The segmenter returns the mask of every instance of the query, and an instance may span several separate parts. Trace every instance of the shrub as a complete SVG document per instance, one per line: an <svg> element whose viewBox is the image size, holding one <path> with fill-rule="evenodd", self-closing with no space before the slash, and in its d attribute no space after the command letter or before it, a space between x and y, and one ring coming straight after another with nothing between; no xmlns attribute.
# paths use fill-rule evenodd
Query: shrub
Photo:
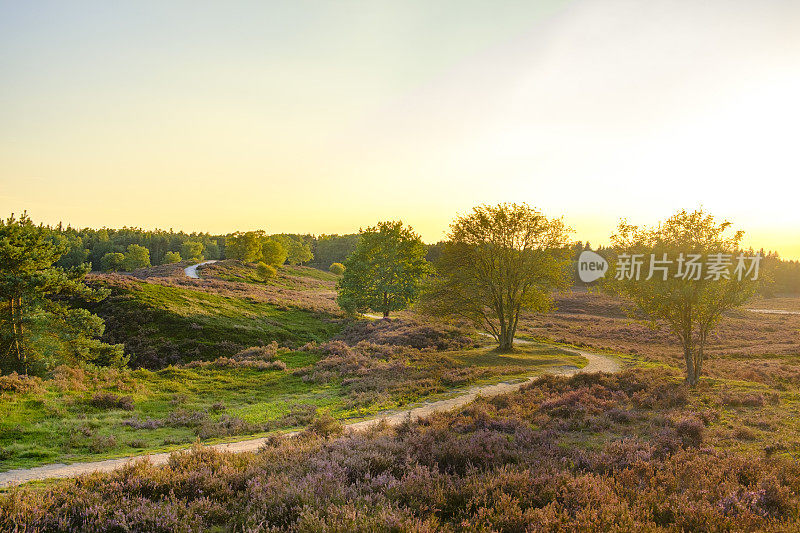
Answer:
<svg viewBox="0 0 800 533"><path fill-rule="evenodd" d="M702 421L694 417L686 417L677 421L675 425L676 430L684 445L690 447L696 447L700 445L703 439L704 425Z"/></svg>
<svg viewBox="0 0 800 533"><path fill-rule="evenodd" d="M89 451L95 454L106 452L116 447L117 443L116 437L112 435L108 436L95 435L91 440L88 446Z"/></svg>
<svg viewBox="0 0 800 533"><path fill-rule="evenodd" d="M100 264L103 271L108 272L115 272L124 269L125 256L121 253L106 253L101 259Z"/></svg>
<svg viewBox="0 0 800 533"><path fill-rule="evenodd" d="M200 439L259 433L264 429L260 426L243 421L241 418L229 416L222 414L219 419L214 421L208 420L203 421L194 431Z"/></svg>
<svg viewBox="0 0 800 533"><path fill-rule="evenodd" d="M126 271L131 271L140 268L148 267L151 265L150 258L150 253L148 249L142 246L135 244L130 244L127 248L127 250L124 256L124 267Z"/></svg>
<svg viewBox="0 0 800 533"><path fill-rule="evenodd" d="M325 438L333 436L341 435L343 431L343 427L340 422L327 413L323 413L314 419L307 430L308 433L312 433L318 436Z"/></svg>
<svg viewBox="0 0 800 533"><path fill-rule="evenodd" d="M156 429L164 426L164 422L160 420L148 418L144 419L140 419L137 415L133 417L128 419L123 420L122 424L138 430L145 429Z"/></svg>
<svg viewBox="0 0 800 533"><path fill-rule="evenodd" d="M164 259L164 263L167 264L177 263L182 260L180 252L169 251L165 253Z"/></svg>
<svg viewBox="0 0 800 533"><path fill-rule="evenodd" d="M408 346L418 349L450 350L467 348L475 345L474 341L458 328L435 323L424 323L410 320L398 319L371 321L360 320L351 323L335 338L353 346L364 340L375 344L397 346Z"/></svg>
<svg viewBox="0 0 800 533"><path fill-rule="evenodd" d="M114 409L133 410L134 406L133 399L131 396L119 396L113 393L107 392L98 392L93 395L89 401L89 404L100 409Z"/></svg>
<svg viewBox="0 0 800 533"><path fill-rule="evenodd" d="M329 268L330 272L336 275L342 275L344 274L345 268L343 264L341 263L335 262L337 263L332 263Z"/></svg>
<svg viewBox="0 0 800 533"><path fill-rule="evenodd" d="M33 376L26 376L20 375L16 372L12 372L11 374L5 375L0 375L0 393L6 392L23 393L33 391L42 391L42 382L40 378Z"/></svg>
<svg viewBox="0 0 800 533"><path fill-rule="evenodd" d="M277 275L277 270L274 266L267 264L263 262L259 262L256 268L257 274L262 281L266 281L273 278Z"/></svg>

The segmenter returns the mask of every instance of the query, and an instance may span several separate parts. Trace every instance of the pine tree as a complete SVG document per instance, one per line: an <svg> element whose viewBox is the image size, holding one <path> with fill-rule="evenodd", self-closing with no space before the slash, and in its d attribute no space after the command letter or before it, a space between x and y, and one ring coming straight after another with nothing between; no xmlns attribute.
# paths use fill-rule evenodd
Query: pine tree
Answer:
<svg viewBox="0 0 800 533"><path fill-rule="evenodd" d="M13 215L5 221L0 220L0 372L44 373L58 364L90 361L99 364L112 364L121 365L125 363L121 345L107 345L96 339L104 330L103 320L84 309L70 307L66 301L71 297L76 297L89 301L99 301L107 296L107 291L89 288L83 281L88 269L87 264L67 270L54 266L66 250L66 245L53 237L49 228L34 225L25 213L17 221Z"/></svg>

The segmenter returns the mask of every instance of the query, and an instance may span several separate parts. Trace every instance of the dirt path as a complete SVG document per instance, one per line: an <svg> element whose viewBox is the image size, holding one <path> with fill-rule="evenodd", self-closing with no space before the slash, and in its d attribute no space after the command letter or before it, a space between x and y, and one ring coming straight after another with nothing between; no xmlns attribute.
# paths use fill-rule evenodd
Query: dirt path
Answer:
<svg viewBox="0 0 800 533"><path fill-rule="evenodd" d="M497 384L476 386L465 389L456 396L441 400L421 403L409 409L385 412L372 419L347 424L346 428L350 431L362 430L373 426L383 421L391 425L395 425L408 418L414 420L439 412L448 411L459 408L473 401L479 396L490 397L515 391L539 376L533 376L523 380L506 381ZM107 472L121 467L129 462L147 457L152 464L158 465L166 463L172 453L178 453L184 450L170 452L126 457L93 462L66 464L52 464L26 469L18 469L0 473L0 487L9 487L36 480L73 477L98 471ZM616 358L606 355L571 349L569 351L576 353L587 359L588 364L581 369L571 366L566 366L549 370L549 374L569 375L588 372L616 372L622 367ZM220 451L241 452L257 450L267 439L260 438L207 446ZM516 343L529 344L532 342L518 339ZM287 435L296 435L296 431Z"/></svg>
<svg viewBox="0 0 800 533"><path fill-rule="evenodd" d="M184 269L185 275L190 278L201 279L197 272L197 268L202 265L218 262L215 260L209 260L193 265L189 266Z"/></svg>
<svg viewBox="0 0 800 533"><path fill-rule="evenodd" d="M757 313L770 314L798 315L800 315L800 311L794 311L775 309L757 309L751 308L753 309L745 309L748 311Z"/></svg>

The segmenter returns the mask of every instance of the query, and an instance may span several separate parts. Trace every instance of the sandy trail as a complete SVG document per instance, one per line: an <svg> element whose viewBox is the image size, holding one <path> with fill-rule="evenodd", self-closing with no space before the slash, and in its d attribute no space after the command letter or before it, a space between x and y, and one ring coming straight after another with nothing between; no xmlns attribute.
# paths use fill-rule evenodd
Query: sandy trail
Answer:
<svg viewBox="0 0 800 533"><path fill-rule="evenodd" d="M373 418L348 424L344 427L349 431L365 430L383 421L393 426L407 419L415 420L439 412L448 411L462 407L479 397L490 397L515 391L534 380L542 374L519 380L507 381L489 385L475 386L458 391L458 395L442 400L420 403L409 409L385 412ZM186 450L178 450L171 452L132 456L93 462L66 464L52 464L26 469L17 469L0 473L0 487L9 487L36 480L74 477L95 472L108 472L122 467L128 463L147 457L152 464L158 465L166 463L171 455ZM587 358L588 364L581 369L571 366L565 366L548 370L546 374L570 375L589 372L618 372L621 367L620 362L611 356L574 349L567 350ZM209 448L234 453L257 450L268 438L262 437L229 443L208 445ZM518 339L514 342L528 345L532 342ZM296 435L296 431L286 435Z"/></svg>
<svg viewBox="0 0 800 533"><path fill-rule="evenodd" d="M217 262L217 260L209 260L197 264L188 266L184 270L186 276L190 278L201 279L197 272L197 268L202 265L213 263Z"/></svg>
<svg viewBox="0 0 800 533"><path fill-rule="evenodd" d="M794 311L775 309L745 309L748 311L757 313L770 314L798 315L800 315L800 311Z"/></svg>

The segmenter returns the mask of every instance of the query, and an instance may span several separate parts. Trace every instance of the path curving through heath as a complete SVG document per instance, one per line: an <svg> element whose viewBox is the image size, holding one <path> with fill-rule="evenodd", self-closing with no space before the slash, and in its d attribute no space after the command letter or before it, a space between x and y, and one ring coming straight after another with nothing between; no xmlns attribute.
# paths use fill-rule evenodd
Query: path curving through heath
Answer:
<svg viewBox="0 0 800 533"><path fill-rule="evenodd" d="M217 260L208 260L186 267L184 270L186 276L190 278L197 279L201 279L197 272L197 268L202 265L213 263L217 262Z"/></svg>
<svg viewBox="0 0 800 533"><path fill-rule="evenodd" d="M364 430L383 422L392 425L396 425L407 419L415 420L435 413L450 411L464 406L473 401L478 397L491 397L512 392L533 381L543 374L538 374L527 378L487 385L479 385L460 390L459 394L445 399L420 403L408 409L387 411L373 418L344 425L346 430L351 431ZM18 469L0 472L0 487L10 487L32 481L59 478L68 478L96 472L108 472L122 467L132 461L148 458L153 465L165 464L173 453L183 453L185 449L168 452L124 457L99 461L68 464L59 463L24 469ZM585 367L564 366L545 371L546 374L552 374L569 376L579 373L604 372L614 373L620 370L621 366L619 360L612 356L571 348L567 350L585 358L588 362ZM237 453L258 450L266 441L268 436L228 443L206 445L214 450ZM515 342L521 344L545 344L516 338ZM196 264L191 275L186 268L187 276L197 278ZM299 432L295 431L283 435L292 436Z"/></svg>

